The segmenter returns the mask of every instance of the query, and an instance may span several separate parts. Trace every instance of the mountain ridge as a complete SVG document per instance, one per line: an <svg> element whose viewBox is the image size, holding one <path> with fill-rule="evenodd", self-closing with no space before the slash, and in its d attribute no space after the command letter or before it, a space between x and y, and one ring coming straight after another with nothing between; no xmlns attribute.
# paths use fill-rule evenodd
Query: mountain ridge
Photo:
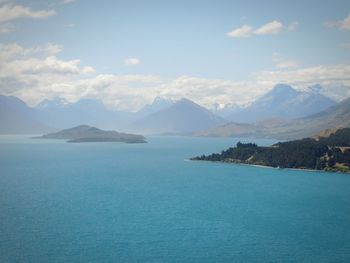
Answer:
<svg viewBox="0 0 350 263"><path fill-rule="evenodd" d="M148 133L156 133L160 134L169 133L175 133L184 134L189 133L205 128L213 127L220 124L224 124L225 120L218 116L217 116L205 108L199 105L188 99L183 98L176 102L169 107L149 115L143 119L139 120L133 124L133 128L140 131Z"/></svg>
<svg viewBox="0 0 350 263"><path fill-rule="evenodd" d="M0 95L0 134L17 134L36 133L47 132L53 130L49 126L41 122L37 118L35 110L28 106L25 102L14 96L10 96Z"/></svg>
<svg viewBox="0 0 350 263"><path fill-rule="evenodd" d="M315 91L311 92L299 91L286 84L277 84L269 91L259 98L246 108L236 111L227 117L230 121L252 123L265 120L266 119L276 118L291 119L304 117L316 113L336 104L335 101Z"/></svg>
<svg viewBox="0 0 350 263"><path fill-rule="evenodd" d="M350 97L332 106L325 110L309 116L301 118L289 120L268 120L253 124L241 123L230 123L217 127L195 133L195 135L200 136L227 137L243 136L244 137L266 137L285 140L294 139L298 139L306 137L310 137L324 130L328 129L346 127L350 127ZM239 132L248 126L249 128L245 133Z"/></svg>

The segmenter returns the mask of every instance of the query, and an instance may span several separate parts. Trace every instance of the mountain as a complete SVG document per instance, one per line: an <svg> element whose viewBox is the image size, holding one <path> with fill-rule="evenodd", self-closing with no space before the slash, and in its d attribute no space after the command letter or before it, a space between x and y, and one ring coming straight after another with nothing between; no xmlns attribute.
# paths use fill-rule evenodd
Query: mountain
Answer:
<svg viewBox="0 0 350 263"><path fill-rule="evenodd" d="M286 140L297 139L314 136L324 130L331 129L335 129L343 127L350 127L350 97L325 110L315 114L306 117L290 120L272 119L259 122L254 124L236 123L230 123L214 128L195 133L195 135L201 136L224 137L240 137L244 136L259 137L267 137Z"/></svg>
<svg viewBox="0 0 350 263"><path fill-rule="evenodd" d="M300 138L312 136L324 130L328 129L332 129L342 127L350 127L350 97L325 110L316 114L311 115L306 117L297 119L280 124L270 126L267 132L269 136L277 138L285 139Z"/></svg>
<svg viewBox="0 0 350 263"><path fill-rule="evenodd" d="M241 110L241 107L237 105L233 104L228 104L224 105L216 103L213 106L212 112L219 116L223 118L228 118L228 117L237 113Z"/></svg>
<svg viewBox="0 0 350 263"><path fill-rule="evenodd" d="M51 99L46 99L39 103L35 108L40 110L49 109L49 110L65 108L64 107L69 104L64 98L56 97L55 97Z"/></svg>
<svg viewBox="0 0 350 263"><path fill-rule="evenodd" d="M65 139L69 142L76 142L74 143L83 142L114 142L137 143L146 143L145 138L141 135L130 134L124 133L120 133L116 131L106 131L93 127L86 125L82 125L67 129L55 133L51 133L38 137L34 137L37 139Z"/></svg>
<svg viewBox="0 0 350 263"><path fill-rule="evenodd" d="M41 121L55 128L66 128L78 125L81 123L87 123L87 124L110 129L119 128L123 128L130 114L110 110L106 108L102 102L96 99L87 99L89 98L82 99L74 103L69 103L63 99L57 97L50 100L45 100L37 105L35 109Z"/></svg>
<svg viewBox="0 0 350 263"><path fill-rule="evenodd" d="M210 128L225 123L225 120L197 104L187 99L181 99L173 104L169 107L149 115L135 122L131 127L135 130L148 133L163 134L167 133L174 134L184 134Z"/></svg>
<svg viewBox="0 0 350 263"><path fill-rule="evenodd" d="M137 114L137 118L142 118L146 116L151 114L169 107L174 104L174 101L169 99L167 99L157 96L152 103L153 104L148 104L141 108L136 114Z"/></svg>
<svg viewBox="0 0 350 263"><path fill-rule="evenodd" d="M344 85L340 84L336 84L324 86L322 86L318 84L311 86L308 88L310 91L318 93L330 98L338 102L339 102L345 98L350 97L350 88Z"/></svg>
<svg viewBox="0 0 350 263"><path fill-rule="evenodd" d="M197 132L194 134L195 136L212 137L250 137L259 136L260 132L260 127L254 124L229 122L221 126L208 129Z"/></svg>
<svg viewBox="0 0 350 263"><path fill-rule="evenodd" d="M311 138L317 139L315 140L320 140L320 139L329 137L334 134L338 132L340 130L345 129L343 128L340 127L336 128L330 128L322 131L317 134L316 134Z"/></svg>
<svg viewBox="0 0 350 263"><path fill-rule="evenodd" d="M270 91L257 100L249 106L228 116L227 118L235 122L251 123L263 120L265 119L276 118L290 119L304 117L321 111L333 106L336 102L329 98L319 93L314 89L307 92L297 91L290 86L285 84L278 84Z"/></svg>
<svg viewBox="0 0 350 263"><path fill-rule="evenodd" d="M46 132L53 130L38 120L38 117L33 109L28 106L21 100L13 96L6 96L0 95L0 134L32 134Z"/></svg>

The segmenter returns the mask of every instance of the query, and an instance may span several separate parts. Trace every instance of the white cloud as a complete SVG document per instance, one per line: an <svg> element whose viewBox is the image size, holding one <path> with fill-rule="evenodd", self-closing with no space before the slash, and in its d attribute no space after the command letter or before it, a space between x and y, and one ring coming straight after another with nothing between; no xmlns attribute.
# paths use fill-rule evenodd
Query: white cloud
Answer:
<svg viewBox="0 0 350 263"><path fill-rule="evenodd" d="M62 50L62 46L50 43L46 45L29 48L25 48L16 43L10 44L0 44L0 86L5 92L16 91L23 88L29 89L44 86L51 86L55 83L66 83L74 76L84 76L93 73L94 69L88 66L82 67L80 64L80 60L60 60L56 55Z"/></svg>
<svg viewBox="0 0 350 263"><path fill-rule="evenodd" d="M241 81L218 79L210 79L187 76L181 76L171 79L166 79L159 76L149 75L135 75L93 74L94 68L87 66L82 66L80 60L63 60L58 58L57 54L63 48L54 44L49 44L39 47L25 48L17 44L0 45L0 94L5 94L18 96L30 104L34 105L45 98L59 96L71 101L75 101L83 97L92 97L102 100L107 106L121 110L134 111L149 103L157 96L172 99L188 98L206 107L210 108L215 104L225 105L230 104L246 105L269 90L276 84L281 82L288 83L298 88L303 88L318 83L332 90L332 87L346 86L350 87L350 64L336 65L326 65L306 68L290 69L286 67L282 70L257 72L251 81ZM275 54L274 59L284 60L279 55Z"/></svg>
<svg viewBox="0 0 350 263"><path fill-rule="evenodd" d="M51 56L44 59L33 58L27 59L16 60L6 63L8 64L2 68L6 69L10 72L21 74L29 74L27 75L36 74L64 74L62 75L71 74L90 73L94 71L90 67L84 68L80 68L79 63L80 65L80 60L71 60L65 61L61 60L54 56Z"/></svg>
<svg viewBox="0 0 350 263"><path fill-rule="evenodd" d="M38 46L31 48L25 48L16 43L4 44L0 44L0 62L3 62L9 59L22 58L33 56L40 56L42 57L56 55L62 51L63 47L60 45L49 43L43 46Z"/></svg>
<svg viewBox="0 0 350 263"><path fill-rule="evenodd" d="M23 18L42 19L52 16L56 14L55 10L40 10L36 11L31 9L31 8L20 5L15 5L11 3L7 3L9 1L2 1L2 3L6 3L4 4L2 6L0 1L0 34L3 34L8 33L14 31L14 28L13 24L9 22L14 20Z"/></svg>
<svg viewBox="0 0 350 263"><path fill-rule="evenodd" d="M282 57L282 56L277 53L274 53L273 55L273 59L272 59L276 67L280 69L286 69L295 68L299 66L299 64L296 60L292 59L286 59Z"/></svg>
<svg viewBox="0 0 350 263"><path fill-rule="evenodd" d="M249 37L251 35L252 31L253 30L251 26L245 25L242 26L233 30L232 31L227 33L227 36L232 37L238 38L245 37Z"/></svg>
<svg viewBox="0 0 350 263"><path fill-rule="evenodd" d="M100 74L95 77L76 81L72 86L78 88L79 92L75 93L75 100L76 100L84 96L92 96L101 100L108 106L112 108L117 108L121 110L137 110L147 103L152 101L156 93L159 92L159 86L162 82L159 77L151 75L124 75Z"/></svg>
<svg viewBox="0 0 350 263"><path fill-rule="evenodd" d="M338 21L325 22L324 25L327 27L336 27L341 30L350 30L350 14L348 14L348 16L342 20Z"/></svg>
<svg viewBox="0 0 350 263"><path fill-rule="evenodd" d="M43 10L35 11L28 7L23 7L25 6L19 5L6 4L0 7L0 22L4 22L13 20L15 19L24 18L43 19L54 15L57 13L53 10Z"/></svg>
<svg viewBox="0 0 350 263"><path fill-rule="evenodd" d="M87 66L83 67L83 68L81 72L87 74L91 74L96 72L94 68L90 66Z"/></svg>
<svg viewBox="0 0 350 263"><path fill-rule="evenodd" d="M290 31L294 31L297 27L299 23L297 22L292 22L289 26L285 26L280 22L276 20L274 20L259 27L255 29L251 26L247 25L244 25L238 28L234 29L226 34L229 37L240 38L249 37L253 35L276 35L286 30Z"/></svg>
<svg viewBox="0 0 350 263"><path fill-rule="evenodd" d="M320 84L324 86L335 85L341 85L345 86L350 87L350 64L338 64L336 65L323 65L312 67L296 69L297 70L271 71L264 71L256 74L256 81L259 83L264 83L270 85L270 86L276 83L281 83L279 82L287 83L301 87L306 87L315 84Z"/></svg>
<svg viewBox="0 0 350 263"><path fill-rule="evenodd" d="M265 24L254 31L254 34L259 35L275 35L281 33L284 27L282 23L278 21L274 20L275 21L270 22L266 24Z"/></svg>
<svg viewBox="0 0 350 263"><path fill-rule="evenodd" d="M341 29L346 30L350 30L350 13L345 19L341 21L340 26Z"/></svg>
<svg viewBox="0 0 350 263"><path fill-rule="evenodd" d="M44 48L39 51L43 51L49 54L50 54L54 55L60 53L63 49L64 48L60 45L55 44L51 43L48 43Z"/></svg>
<svg viewBox="0 0 350 263"><path fill-rule="evenodd" d="M264 86L257 87L255 83L251 81L237 81L217 79L211 79L199 78L188 76L181 76L171 81L163 84L162 83L160 92L157 94L163 97L171 99L180 99L185 97L194 101L208 108L212 108L213 104L233 104L244 105L250 102L254 98L261 95L266 91L268 87L262 87Z"/></svg>
<svg viewBox="0 0 350 263"><path fill-rule="evenodd" d="M124 60L124 64L128 66L133 65L137 65L141 63L140 59L136 58L128 58Z"/></svg>
<svg viewBox="0 0 350 263"><path fill-rule="evenodd" d="M282 69L287 69L294 68L298 67L298 62L295 60L291 59L287 59L285 60L281 60L276 63L276 67Z"/></svg>

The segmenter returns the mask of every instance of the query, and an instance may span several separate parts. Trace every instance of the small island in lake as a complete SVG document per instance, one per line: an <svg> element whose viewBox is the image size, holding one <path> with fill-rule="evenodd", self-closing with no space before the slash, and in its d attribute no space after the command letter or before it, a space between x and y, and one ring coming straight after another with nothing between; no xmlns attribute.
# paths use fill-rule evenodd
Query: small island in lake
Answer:
<svg viewBox="0 0 350 263"><path fill-rule="evenodd" d="M136 143L146 143L145 137L141 135L122 133L115 131L106 131L93 127L86 125L82 125L68 129L63 130L55 133L51 133L38 137L33 137L36 139L63 139L68 140L66 141L70 143L93 142L113 142Z"/></svg>
<svg viewBox="0 0 350 263"><path fill-rule="evenodd" d="M258 146L253 143L244 143L238 142L236 147L232 147L220 153L215 153L208 155L204 155L191 158L193 160L215 161L233 163L239 163L284 168L307 169L346 172L350 172L350 128L342 128L331 131L326 131L315 137L298 140L284 142L280 142L271 146L267 147Z"/></svg>

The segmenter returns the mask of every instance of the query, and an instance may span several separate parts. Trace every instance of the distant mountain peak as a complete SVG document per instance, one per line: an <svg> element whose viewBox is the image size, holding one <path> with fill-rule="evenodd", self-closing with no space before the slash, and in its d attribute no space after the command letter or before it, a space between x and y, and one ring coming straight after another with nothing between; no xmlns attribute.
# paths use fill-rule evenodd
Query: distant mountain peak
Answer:
<svg viewBox="0 0 350 263"><path fill-rule="evenodd" d="M294 90L291 85L284 83L280 83L276 84L273 88L275 90L279 90L277 89L284 90Z"/></svg>
<svg viewBox="0 0 350 263"><path fill-rule="evenodd" d="M69 102L63 98L59 97L54 97L51 99L45 99L39 103L39 104L35 107L40 109L49 108L57 108L62 107L68 104L69 104Z"/></svg>
<svg viewBox="0 0 350 263"><path fill-rule="evenodd" d="M302 117L316 113L325 109L335 104L334 101L318 92L309 92L299 91L287 84L277 84L268 92L255 101L249 106L241 110L234 113L230 116L230 120L238 122L248 122L250 123L272 118L293 119Z"/></svg>
<svg viewBox="0 0 350 263"><path fill-rule="evenodd" d="M280 84L275 85L272 90L267 93L266 95L275 94L288 94L286 93L292 94L296 94L298 91L293 88L289 85L288 84L284 84L280 83Z"/></svg>
<svg viewBox="0 0 350 263"><path fill-rule="evenodd" d="M81 124L81 125L76 126L70 129L85 129L96 128L85 124Z"/></svg>
<svg viewBox="0 0 350 263"><path fill-rule="evenodd" d="M25 102L18 98L14 96L12 96L0 95L0 103L5 103L16 104L21 105L27 107L27 104Z"/></svg>
<svg viewBox="0 0 350 263"><path fill-rule="evenodd" d="M156 104L166 102L173 102L173 100L165 98L160 96L156 96L153 101L152 104Z"/></svg>
<svg viewBox="0 0 350 263"><path fill-rule="evenodd" d="M213 127L224 123L224 120L207 109L186 98L182 98L174 103L170 106L153 113L134 123L134 128L141 131L149 133L156 133L160 134L164 133L179 134L189 133L200 130Z"/></svg>
<svg viewBox="0 0 350 263"><path fill-rule="evenodd" d="M176 104L184 104L197 105L196 103L191 100L190 100L186 98L182 98L175 103Z"/></svg>
<svg viewBox="0 0 350 263"><path fill-rule="evenodd" d="M200 105L189 99L185 98L182 98L176 102L171 106L174 107L190 109L195 109L199 111L207 112L207 114L214 114L206 108Z"/></svg>
<svg viewBox="0 0 350 263"><path fill-rule="evenodd" d="M308 88L311 92L315 93L320 94L323 89L323 88L320 84L316 84L314 85L313 85Z"/></svg>
<svg viewBox="0 0 350 263"><path fill-rule="evenodd" d="M25 134L36 133L50 130L50 128L44 124L40 122L37 115L35 111L31 108L23 101L16 97L12 96L4 96L0 95L0 134Z"/></svg>
<svg viewBox="0 0 350 263"><path fill-rule="evenodd" d="M142 118L147 115L148 115L163 109L169 107L174 104L174 101L170 99L165 98L160 96L156 96L151 104L147 104L141 108L138 112Z"/></svg>

